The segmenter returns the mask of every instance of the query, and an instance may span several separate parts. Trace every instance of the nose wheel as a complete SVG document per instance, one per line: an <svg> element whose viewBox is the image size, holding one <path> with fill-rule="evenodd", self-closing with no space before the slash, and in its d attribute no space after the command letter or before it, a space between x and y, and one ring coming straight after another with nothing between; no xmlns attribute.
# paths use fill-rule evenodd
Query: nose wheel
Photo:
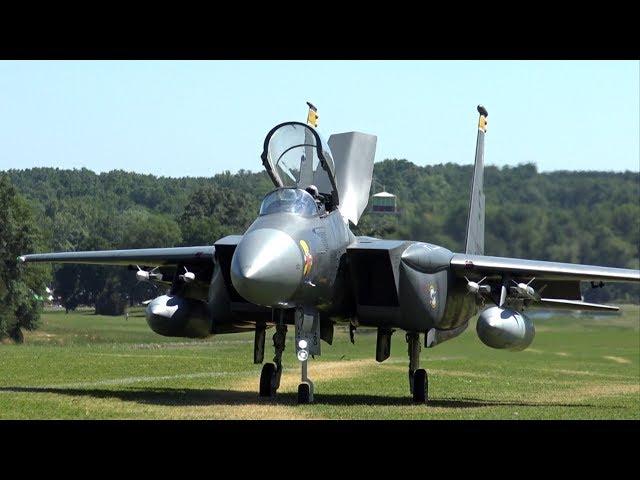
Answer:
<svg viewBox="0 0 640 480"><path fill-rule="evenodd" d="M299 384L298 389L298 404L309 404L313 402L313 384L310 381Z"/></svg>

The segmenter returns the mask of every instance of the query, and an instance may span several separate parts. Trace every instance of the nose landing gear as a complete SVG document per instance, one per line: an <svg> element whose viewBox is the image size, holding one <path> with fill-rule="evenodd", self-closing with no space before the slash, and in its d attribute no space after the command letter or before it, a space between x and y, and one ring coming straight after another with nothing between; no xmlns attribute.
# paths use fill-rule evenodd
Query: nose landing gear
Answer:
<svg viewBox="0 0 640 480"><path fill-rule="evenodd" d="M298 387L298 404L305 404L312 403L313 401L314 386L312 381L308 378L307 373L307 363L308 359L301 362L301 382Z"/></svg>
<svg viewBox="0 0 640 480"><path fill-rule="evenodd" d="M312 403L314 398L314 384L308 376L308 357L311 355L320 355L320 322L318 313L314 310L310 310L306 311L302 308L298 308L295 313L296 341L296 352L298 360L301 362L301 382L298 387L298 404L305 404Z"/></svg>

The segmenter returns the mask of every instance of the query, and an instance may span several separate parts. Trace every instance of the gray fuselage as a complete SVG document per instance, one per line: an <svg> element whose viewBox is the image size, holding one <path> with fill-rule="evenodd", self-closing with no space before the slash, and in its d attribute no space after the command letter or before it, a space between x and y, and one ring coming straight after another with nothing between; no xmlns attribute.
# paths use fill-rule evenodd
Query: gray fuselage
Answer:
<svg viewBox="0 0 640 480"><path fill-rule="evenodd" d="M452 253L444 248L419 242L389 242L395 245L382 259L378 254L374 257L366 250L366 239L357 240L339 211L335 210L328 213L304 216L295 213L281 212L258 216L235 247L229 270L232 285L241 297L250 303L271 309L313 308L318 310L324 319L328 316L338 319L356 318L359 324L424 332L433 328L452 331L465 326L468 320L477 310L474 298L467 295L463 284L456 280L449 268ZM382 269L393 271L392 275L385 274Z"/></svg>
<svg viewBox="0 0 640 480"><path fill-rule="evenodd" d="M282 212L259 216L248 229L235 249L231 265L231 277L233 285L240 295L252 303L273 308L289 308L302 305L315 307L322 310L331 310L339 294L336 290L341 263L348 245L356 239L337 209L324 215L302 216L295 213Z"/></svg>

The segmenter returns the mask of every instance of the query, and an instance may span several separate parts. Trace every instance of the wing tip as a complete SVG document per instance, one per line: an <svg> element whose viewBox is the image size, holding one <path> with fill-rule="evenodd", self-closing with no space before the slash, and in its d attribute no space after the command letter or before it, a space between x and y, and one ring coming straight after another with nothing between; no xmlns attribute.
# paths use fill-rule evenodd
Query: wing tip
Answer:
<svg viewBox="0 0 640 480"><path fill-rule="evenodd" d="M27 256L25 255L20 255L22 256L18 256L17 259L20 263L26 263L27 259Z"/></svg>

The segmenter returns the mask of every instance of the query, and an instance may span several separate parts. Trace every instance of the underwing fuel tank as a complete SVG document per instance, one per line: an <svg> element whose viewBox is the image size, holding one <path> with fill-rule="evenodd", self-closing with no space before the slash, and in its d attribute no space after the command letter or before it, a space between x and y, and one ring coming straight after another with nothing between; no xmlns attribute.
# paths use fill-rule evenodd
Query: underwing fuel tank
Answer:
<svg viewBox="0 0 640 480"><path fill-rule="evenodd" d="M535 334L535 330L533 322L525 315L516 311L495 306L485 309L479 316L476 327L477 335L484 344L490 347L498 349L508 349L514 351L520 351L526 349L533 341Z"/></svg>
<svg viewBox="0 0 640 480"><path fill-rule="evenodd" d="M205 303L197 300L176 296L162 295L151 301L146 308L146 319L149 326L154 332L164 336L177 337L204 338L211 335L212 325Z"/></svg>

